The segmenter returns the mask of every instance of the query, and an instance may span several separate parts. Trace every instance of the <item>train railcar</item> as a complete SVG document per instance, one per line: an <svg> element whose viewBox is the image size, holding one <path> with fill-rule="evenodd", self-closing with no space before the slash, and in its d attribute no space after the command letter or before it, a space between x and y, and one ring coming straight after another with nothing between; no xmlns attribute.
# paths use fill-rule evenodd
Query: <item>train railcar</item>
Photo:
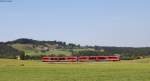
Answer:
<svg viewBox="0 0 150 81"><path fill-rule="evenodd" d="M119 61L120 59L120 57L118 56L96 56L96 61Z"/></svg>
<svg viewBox="0 0 150 81"><path fill-rule="evenodd" d="M44 56L43 58L42 56L42 61L45 62L77 62L77 61L81 62L94 61L120 61L120 56L75 56L61 57L56 57Z"/></svg>
<svg viewBox="0 0 150 81"><path fill-rule="evenodd" d="M71 62L76 62L78 59L79 58L75 56L71 56L69 57L65 57L65 60Z"/></svg>
<svg viewBox="0 0 150 81"><path fill-rule="evenodd" d="M79 56L78 59L78 61L82 62L89 61L89 56Z"/></svg>

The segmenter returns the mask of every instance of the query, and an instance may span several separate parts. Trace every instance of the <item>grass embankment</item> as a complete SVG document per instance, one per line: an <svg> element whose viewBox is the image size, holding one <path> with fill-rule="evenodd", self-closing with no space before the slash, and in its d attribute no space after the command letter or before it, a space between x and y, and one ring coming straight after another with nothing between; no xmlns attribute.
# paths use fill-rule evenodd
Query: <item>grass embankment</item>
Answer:
<svg viewBox="0 0 150 81"><path fill-rule="evenodd" d="M145 62L145 60L129 61L113 62L107 62L99 63L101 62L95 63L83 63L75 64L77 63L58 64L51 64L45 63L38 61L24 61L0 59L0 81L149 81L150 79L150 65L148 61ZM148 60L150 61L150 59L145 59Z"/></svg>

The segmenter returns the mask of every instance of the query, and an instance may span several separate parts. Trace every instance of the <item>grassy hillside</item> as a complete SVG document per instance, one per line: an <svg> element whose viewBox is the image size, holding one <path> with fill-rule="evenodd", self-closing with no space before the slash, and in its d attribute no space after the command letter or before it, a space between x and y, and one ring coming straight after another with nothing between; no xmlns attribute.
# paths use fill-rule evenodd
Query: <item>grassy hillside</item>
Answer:
<svg viewBox="0 0 150 81"><path fill-rule="evenodd" d="M49 50L44 52L42 52L38 49L36 48L38 47L35 48L34 49L32 44L12 44L11 46L19 50L24 51L26 55L45 55L56 54L54 55L62 54L69 55L72 53L68 51L65 51L58 49Z"/></svg>
<svg viewBox="0 0 150 81"><path fill-rule="evenodd" d="M0 77L1 75L0 81L149 81L150 79L150 68L149 70L150 64L148 63L142 63L138 61L142 61L144 60L139 60L132 62L128 61L114 62L96 63L83 63L75 64L77 63L58 64L51 64L45 63L38 61L24 61L12 60L0 59ZM146 59L146 60L150 60L150 59ZM23 65L24 63L24 67Z"/></svg>
<svg viewBox="0 0 150 81"><path fill-rule="evenodd" d="M16 58L16 56L20 56L23 57L24 56L24 52L22 51L18 51L20 50L15 49L12 47L4 44L0 44L0 58Z"/></svg>
<svg viewBox="0 0 150 81"><path fill-rule="evenodd" d="M53 54L58 55L62 54L68 56L70 56L72 53L70 49L51 49L47 51L43 52L42 52L37 48L41 46L38 46L34 48L32 44L13 44L11 45L12 47L25 52L26 55L48 55ZM73 49L74 52L77 52L85 50L95 50L93 49Z"/></svg>

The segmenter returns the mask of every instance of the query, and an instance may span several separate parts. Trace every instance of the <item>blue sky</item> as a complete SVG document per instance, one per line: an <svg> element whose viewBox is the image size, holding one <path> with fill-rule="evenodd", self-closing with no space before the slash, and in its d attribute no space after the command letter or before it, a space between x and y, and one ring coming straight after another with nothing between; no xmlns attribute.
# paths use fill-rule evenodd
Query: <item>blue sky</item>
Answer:
<svg viewBox="0 0 150 81"><path fill-rule="evenodd" d="M141 47L150 46L150 0L12 0L14 1L10 3L6 2L0 2L0 41L4 41L13 40L19 38L31 38L41 40L57 40L76 43L76 44L87 45L113 46L126 46Z"/></svg>

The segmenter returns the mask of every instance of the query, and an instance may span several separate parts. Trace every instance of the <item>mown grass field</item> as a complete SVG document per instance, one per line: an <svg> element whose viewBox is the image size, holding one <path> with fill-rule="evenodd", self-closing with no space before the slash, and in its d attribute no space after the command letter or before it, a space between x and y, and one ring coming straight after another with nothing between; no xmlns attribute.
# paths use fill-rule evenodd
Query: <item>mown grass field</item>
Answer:
<svg viewBox="0 0 150 81"><path fill-rule="evenodd" d="M150 59L140 60L134 61L130 61L112 62L107 62L89 63L83 63L75 64L77 63L58 64L51 64L45 63L38 61L20 61L16 60L0 59L0 81L150 81Z"/></svg>

